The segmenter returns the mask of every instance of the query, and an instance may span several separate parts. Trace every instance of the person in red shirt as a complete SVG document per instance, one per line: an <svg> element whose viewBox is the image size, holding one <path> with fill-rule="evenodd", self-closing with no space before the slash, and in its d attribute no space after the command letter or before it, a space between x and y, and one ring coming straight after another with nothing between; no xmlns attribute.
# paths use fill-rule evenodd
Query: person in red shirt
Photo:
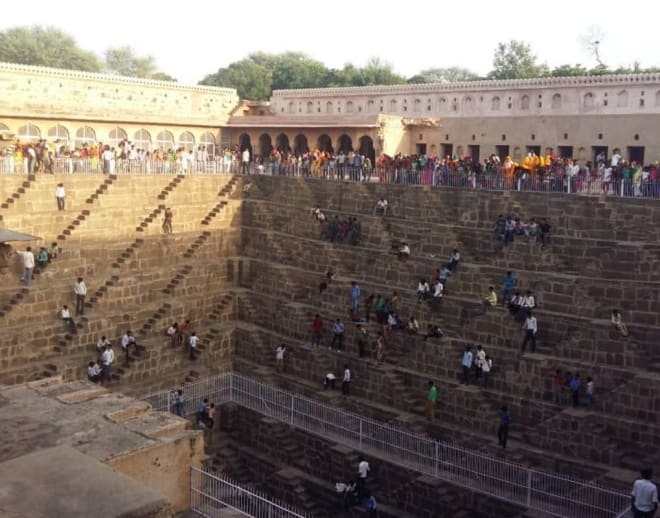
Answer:
<svg viewBox="0 0 660 518"><path fill-rule="evenodd" d="M312 336L311 343L314 348L320 346L321 338L324 326L323 321L320 316L321 315L316 314L313 321L312 326Z"/></svg>

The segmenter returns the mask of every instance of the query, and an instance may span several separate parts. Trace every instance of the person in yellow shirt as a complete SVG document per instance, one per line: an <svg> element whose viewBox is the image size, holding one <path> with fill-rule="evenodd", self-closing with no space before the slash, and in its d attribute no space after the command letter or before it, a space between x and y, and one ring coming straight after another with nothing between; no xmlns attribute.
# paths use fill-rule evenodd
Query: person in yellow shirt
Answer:
<svg viewBox="0 0 660 518"><path fill-rule="evenodd" d="M480 303L480 307L482 314L485 314L489 308L497 306L498 300L497 295L493 286L490 286L488 293L484 299Z"/></svg>

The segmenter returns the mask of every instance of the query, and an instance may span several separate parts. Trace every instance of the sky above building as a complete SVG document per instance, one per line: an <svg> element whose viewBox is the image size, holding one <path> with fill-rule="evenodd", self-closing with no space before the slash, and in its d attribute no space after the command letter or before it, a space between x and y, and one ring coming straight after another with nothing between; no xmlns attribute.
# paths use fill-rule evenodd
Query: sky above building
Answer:
<svg viewBox="0 0 660 518"><path fill-rule="evenodd" d="M0 30L19 25L52 25L74 36L80 46L100 54L109 47L129 45L140 55L153 54L160 69L184 83L195 84L206 75L256 51L272 52L301 51L329 67L338 68L349 62L362 67L370 57L378 57L392 64L395 71L408 77L426 68L463 66L483 75L492 69L492 57L498 42L514 39L525 41L531 45L540 62L553 66L579 63L590 68L597 63L582 42L589 33L599 35L601 59L611 68L639 63L644 67L659 66L657 28L660 3L647 0L629 0L621 4L590 0L557 0L543 4L510 0L488 1L463 1L419 0L413 3L340 0L325 3L294 0L275 2L228 3L215 0L163 3L117 0L106 4L71 0L56 3L33 0L28 5L4 10L0 22Z"/></svg>

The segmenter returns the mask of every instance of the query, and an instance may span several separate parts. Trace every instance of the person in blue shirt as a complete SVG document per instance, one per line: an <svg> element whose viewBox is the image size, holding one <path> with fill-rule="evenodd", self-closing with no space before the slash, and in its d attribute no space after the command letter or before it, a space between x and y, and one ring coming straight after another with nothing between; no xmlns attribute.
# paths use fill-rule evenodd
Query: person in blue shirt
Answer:
<svg viewBox="0 0 660 518"><path fill-rule="evenodd" d="M502 406L499 415L499 426L497 431L498 441L500 446L505 449L507 444L509 427L511 421L511 417L507 406Z"/></svg>
<svg viewBox="0 0 660 518"><path fill-rule="evenodd" d="M377 503L375 497L371 494L365 501L365 506L369 513L369 516L373 517L377 516Z"/></svg>
<svg viewBox="0 0 660 518"><path fill-rule="evenodd" d="M503 305L506 307L511 299L513 292L517 285L517 278L513 275L511 271L508 271L505 276L503 282Z"/></svg>
<svg viewBox="0 0 660 518"><path fill-rule="evenodd" d="M470 377L470 373L472 368L473 358L473 354L471 351L471 345L466 345L462 358L461 362L462 370L462 383L469 386Z"/></svg>
<svg viewBox="0 0 660 518"><path fill-rule="evenodd" d="M582 383L580 377L579 373L575 373L573 377L569 383L569 387L571 392L573 405L575 407L579 407L579 391Z"/></svg>
<svg viewBox="0 0 660 518"><path fill-rule="evenodd" d="M356 312L358 307L358 300L361 294L359 285L354 281L351 283L350 300L351 308L350 308L352 312Z"/></svg>

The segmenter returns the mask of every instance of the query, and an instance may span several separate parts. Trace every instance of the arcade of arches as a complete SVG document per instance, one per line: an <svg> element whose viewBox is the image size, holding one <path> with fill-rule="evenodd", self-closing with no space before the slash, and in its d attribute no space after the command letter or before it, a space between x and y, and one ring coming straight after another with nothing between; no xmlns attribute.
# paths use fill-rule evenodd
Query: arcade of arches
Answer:
<svg viewBox="0 0 660 518"><path fill-rule="evenodd" d="M244 132L239 134L237 139L233 139L241 151L248 149L252 156L268 157L274 149L283 152L288 152L298 156L316 149L333 154L346 153L353 151L371 159L373 164L376 154L375 139L373 135L356 133L351 135L345 132L325 132L319 134L300 132L291 136L285 132L271 133L252 133Z"/></svg>

